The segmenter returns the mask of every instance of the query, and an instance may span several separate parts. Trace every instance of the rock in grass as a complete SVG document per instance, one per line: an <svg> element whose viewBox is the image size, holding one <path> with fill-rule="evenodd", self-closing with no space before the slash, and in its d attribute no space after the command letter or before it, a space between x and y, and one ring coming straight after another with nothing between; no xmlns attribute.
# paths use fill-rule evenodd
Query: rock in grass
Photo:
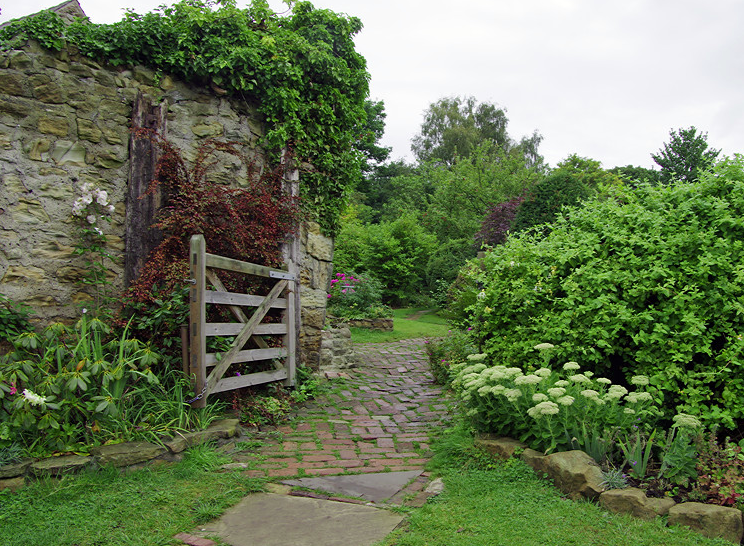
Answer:
<svg viewBox="0 0 744 546"><path fill-rule="evenodd" d="M744 525L741 511L733 508L694 502L688 502L675 505L669 510L668 525L682 525L690 528L709 538L721 538L739 544L744 533Z"/></svg>
<svg viewBox="0 0 744 546"><path fill-rule="evenodd" d="M671 507L675 506L675 502L669 498L648 498L642 489L632 488L616 489L603 492L599 498L599 504L609 511L615 513L628 513L640 519L648 520L652 520L656 517L668 514Z"/></svg>

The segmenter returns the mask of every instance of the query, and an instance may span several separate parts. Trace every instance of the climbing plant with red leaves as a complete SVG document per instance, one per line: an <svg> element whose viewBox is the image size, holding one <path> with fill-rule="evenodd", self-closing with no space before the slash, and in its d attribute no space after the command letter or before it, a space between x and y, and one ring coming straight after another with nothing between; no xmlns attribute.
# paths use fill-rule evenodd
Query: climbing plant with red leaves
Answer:
<svg viewBox="0 0 744 546"><path fill-rule="evenodd" d="M152 251L139 276L130 288L130 297L135 301L153 301L155 291L168 293L183 286L184 281L189 275L189 242L192 235L203 234L210 253L277 268L282 264L281 244L296 233L302 216L298 199L283 191L284 165L273 169L260 169L254 160L241 151L237 143L206 140L199 147L192 165L188 166L178 148L153 131L145 129L134 129L135 137L149 139L158 146L160 153L154 176L147 193L155 192L159 185L167 195L167 203L159 212L155 227L163 233L162 242ZM244 187L232 187L210 181L208 175L218 164L222 154L238 158L245 168ZM224 274L223 283L231 290L245 290L247 281L239 276Z"/></svg>

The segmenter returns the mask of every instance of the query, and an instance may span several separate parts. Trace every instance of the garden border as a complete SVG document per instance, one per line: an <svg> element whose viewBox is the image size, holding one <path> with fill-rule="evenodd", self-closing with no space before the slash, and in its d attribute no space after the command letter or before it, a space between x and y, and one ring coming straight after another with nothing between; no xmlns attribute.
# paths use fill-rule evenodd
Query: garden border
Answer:
<svg viewBox="0 0 744 546"><path fill-rule="evenodd" d="M692 502L677 503L671 499L649 499L642 490L635 488L615 489L607 490L602 486L603 476L597 463L583 451L575 450L544 455L511 438L490 434L478 434L475 440L475 445L501 461L517 456L539 474L547 476L563 494L573 500L597 500L602 507L613 513L626 513L641 519L652 520L659 516L668 516L667 525L683 525L709 538L721 538L740 545L744 536L744 517L741 511L735 508ZM620 491L626 491L627 495L620 495Z"/></svg>

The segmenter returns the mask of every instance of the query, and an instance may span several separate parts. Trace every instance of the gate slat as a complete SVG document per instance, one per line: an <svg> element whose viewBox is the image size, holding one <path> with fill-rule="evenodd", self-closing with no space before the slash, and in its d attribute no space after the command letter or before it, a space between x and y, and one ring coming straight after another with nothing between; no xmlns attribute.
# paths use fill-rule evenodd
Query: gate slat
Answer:
<svg viewBox="0 0 744 546"><path fill-rule="evenodd" d="M246 323L205 323L204 328L204 335L208 337L213 336L234 336L240 333ZM260 324L253 330L253 335L283 335L287 333L287 325L280 323L272 323L268 324Z"/></svg>
<svg viewBox="0 0 744 546"><path fill-rule="evenodd" d="M269 349L254 349L241 351L236 354L233 363L267 360L279 358L283 358L287 356L287 348L271 348ZM215 353L207 353L206 358L206 366L212 366L216 365L218 361L215 356Z"/></svg>
<svg viewBox="0 0 744 546"><path fill-rule="evenodd" d="M265 277L271 277L271 272L286 273L286 271L256 264L250 263L212 254L206 253L206 266L212 268L221 269L241 273Z"/></svg>
<svg viewBox="0 0 744 546"><path fill-rule="evenodd" d="M273 381L283 380L288 377L286 369L282 368L283 369L266 372L260 372L244 375L234 377L224 378L218 381L210 391L211 393L224 391L251 386Z"/></svg>
<svg viewBox="0 0 744 546"><path fill-rule="evenodd" d="M262 303L265 297L261 296L251 295L220 291L209 290L205 292L205 303L228 305L257 307ZM283 309L287 307L287 300L284 298L279 298L272 307Z"/></svg>

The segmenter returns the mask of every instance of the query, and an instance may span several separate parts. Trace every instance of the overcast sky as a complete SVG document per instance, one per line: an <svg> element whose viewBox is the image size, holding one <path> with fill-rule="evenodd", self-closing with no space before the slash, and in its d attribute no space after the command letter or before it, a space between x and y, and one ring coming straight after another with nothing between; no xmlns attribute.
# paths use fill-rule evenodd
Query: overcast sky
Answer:
<svg viewBox="0 0 744 546"><path fill-rule="evenodd" d="M744 151L744 32L744 1L735 0L470 0L458 6L451 0L315 0L313 5L361 18L365 28L356 38L357 50L366 57L371 78L371 99L384 100L387 116L384 144L393 148L393 158L411 159L410 140L419 130L427 106L445 96L474 96L477 100L495 103L507 110L510 135L516 140L537 130L544 138L540 151L552 166L572 153L601 161L604 168L628 164L653 167L651 156L668 140L670 129L694 126L708 133L708 143L729 155ZM94 23L119 21L126 7L143 13L163 4L163 0L79 0ZM56 0L0 0L1 22L56 5ZM285 9L280 0L270 0L277 11Z"/></svg>

